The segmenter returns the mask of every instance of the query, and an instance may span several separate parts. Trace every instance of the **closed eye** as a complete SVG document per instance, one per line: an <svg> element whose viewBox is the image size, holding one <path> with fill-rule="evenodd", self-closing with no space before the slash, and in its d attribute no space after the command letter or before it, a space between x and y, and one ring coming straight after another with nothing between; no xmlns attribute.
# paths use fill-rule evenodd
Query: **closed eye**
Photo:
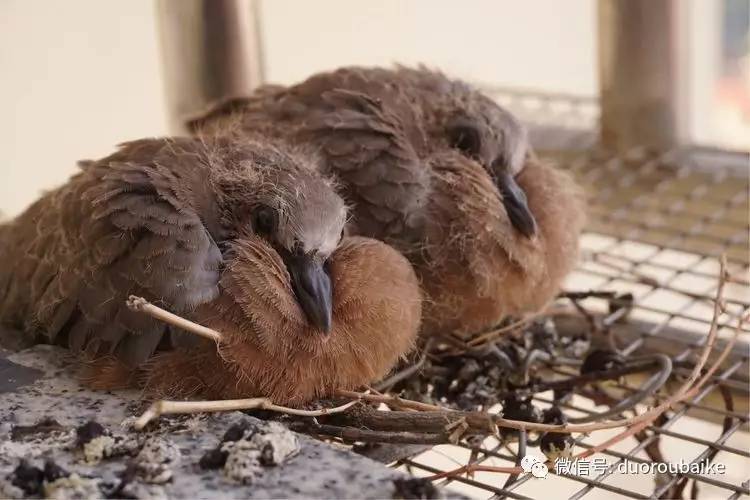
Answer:
<svg viewBox="0 0 750 500"><path fill-rule="evenodd" d="M278 218L276 210L267 206L261 206L253 213L253 229L255 233L265 236L269 236L276 231L278 223Z"/></svg>
<svg viewBox="0 0 750 500"><path fill-rule="evenodd" d="M292 247L291 251L293 255L303 255L304 251L303 246L301 241L297 239L295 239L292 245Z"/></svg>
<svg viewBox="0 0 750 500"><path fill-rule="evenodd" d="M477 157L480 155L481 147L481 141L479 132L476 128L469 125L456 125L448 129L448 136L451 147L457 149L468 156L473 157Z"/></svg>

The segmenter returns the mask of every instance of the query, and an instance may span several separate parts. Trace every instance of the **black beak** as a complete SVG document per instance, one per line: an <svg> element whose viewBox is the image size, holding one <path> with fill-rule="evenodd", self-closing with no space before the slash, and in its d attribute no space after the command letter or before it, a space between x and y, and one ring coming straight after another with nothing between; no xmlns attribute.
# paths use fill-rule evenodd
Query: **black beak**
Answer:
<svg viewBox="0 0 750 500"><path fill-rule="evenodd" d="M523 190L516 182L512 175L503 172L498 179L498 185L506 211L513 226L525 236L529 238L535 235L537 229L536 222L528 206L526 196Z"/></svg>
<svg viewBox="0 0 750 500"><path fill-rule="evenodd" d="M298 301L306 315L310 324L318 328L325 334L330 333L332 322L332 287L329 275L322 263L307 255L288 254L283 257L291 278L292 286Z"/></svg>

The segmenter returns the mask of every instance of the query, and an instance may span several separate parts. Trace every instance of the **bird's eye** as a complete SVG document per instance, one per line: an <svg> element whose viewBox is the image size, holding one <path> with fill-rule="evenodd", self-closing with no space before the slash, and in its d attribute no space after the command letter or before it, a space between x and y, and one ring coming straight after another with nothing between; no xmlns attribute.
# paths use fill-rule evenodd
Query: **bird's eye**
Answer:
<svg viewBox="0 0 750 500"><path fill-rule="evenodd" d="M301 241L297 239L295 239L292 245L291 251L293 255L301 255L304 253L304 249L303 245Z"/></svg>
<svg viewBox="0 0 750 500"><path fill-rule="evenodd" d="M253 215L253 229L258 234L265 235L269 235L276 230L277 222L277 214L275 210L267 206L263 206L258 208Z"/></svg>
<svg viewBox="0 0 750 500"><path fill-rule="evenodd" d="M479 131L475 127L464 124L459 124L448 128L447 132L451 147L455 148L469 156L475 157L479 156L481 148L481 143Z"/></svg>

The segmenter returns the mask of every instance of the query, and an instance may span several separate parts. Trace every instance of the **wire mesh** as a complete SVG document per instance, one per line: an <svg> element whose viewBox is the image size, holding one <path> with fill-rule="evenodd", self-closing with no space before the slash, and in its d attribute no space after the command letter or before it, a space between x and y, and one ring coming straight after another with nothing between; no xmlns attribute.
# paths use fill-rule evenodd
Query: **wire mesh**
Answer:
<svg viewBox="0 0 750 500"><path fill-rule="evenodd" d="M667 353L676 364L675 376L687 375L710 329L721 254L726 255L729 272L737 279L725 289L726 312L719 318L720 340L732 334L738 318L750 308L749 217L747 154L695 149L654 153L641 148L618 154L606 151L596 144L597 104L590 99L489 89L490 93L529 124L535 149L572 172L588 193L590 221L581 242L582 260L565 285L572 290L614 291L633 294L634 305L625 319L620 309L609 313L606 301L593 296L582 301L588 311L593 311L610 330L610 339L623 354L658 352ZM685 494L692 497L733 498L750 495L750 435L748 431L748 326L744 326L731 355L703 389L685 403L680 403L647 430L591 457L601 465L595 473L554 474L541 481L526 473L515 479L500 473L477 472L472 476L456 475L437 481L448 489L479 498L535 498L547 496L577 498L662 498ZM396 464L417 476L431 476L471 463L511 467L517 463L517 449L490 436L479 445L441 445ZM623 463L650 464L657 446L665 461L698 463L706 458L726 466L726 473L625 474L617 467ZM565 408L573 415L595 411L596 403L590 395L577 393ZM604 441L616 431L597 431L577 439L578 450L584 450ZM616 384L625 394L634 392L638 386L630 379ZM534 396L541 409L552 404L551 392ZM550 367L550 374L571 373L570 369Z"/></svg>

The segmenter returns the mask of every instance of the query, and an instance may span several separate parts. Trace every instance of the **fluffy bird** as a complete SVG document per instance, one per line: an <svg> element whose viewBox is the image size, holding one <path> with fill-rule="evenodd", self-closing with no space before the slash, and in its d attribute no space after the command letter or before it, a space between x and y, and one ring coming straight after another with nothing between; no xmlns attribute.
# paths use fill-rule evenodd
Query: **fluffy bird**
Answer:
<svg viewBox="0 0 750 500"><path fill-rule="evenodd" d="M186 138L141 140L125 144L110 157L81 164L83 170L58 189L49 192L18 217L0 227L0 259L7 264L0 269L0 321L82 353L91 363L87 376L98 387L118 387L134 381L173 395L225 396L231 388L252 390L241 395L277 395L284 401L300 402L340 385L354 387L380 377L410 346L419 324L419 292L416 278L405 259L382 243L360 240L341 243L347 213L344 203L314 165L314 159L264 141L199 140ZM165 325L126 306L126 299L133 293L172 311L222 329L225 339L216 346L206 346L201 339ZM368 269L378 263L396 270L386 278L370 276ZM186 387L198 375L211 383ZM182 371L174 364L181 359L183 367L206 372ZM371 288L384 285L388 292Z"/></svg>
<svg viewBox="0 0 750 500"><path fill-rule="evenodd" d="M217 349L199 347L185 351L174 351L158 355L144 372L146 387L160 394L177 395L209 394L223 398L241 398L251 394L267 395L275 402L298 404L330 393L335 389L353 389L384 377L400 356L411 349L419 329L421 297L417 279L410 264L399 252L377 240L356 237L344 239L327 261L333 289L332 327L329 336L322 336L309 323L295 301L288 270L279 254L262 238L249 238L235 241L230 249L231 260L220 282L222 292L217 300L198 309L194 315L201 323L223 333Z"/></svg>
<svg viewBox="0 0 750 500"><path fill-rule="evenodd" d="M342 195L352 206L351 233L384 240L404 253L414 265L425 292L424 331L470 333L491 326L505 316L537 310L553 298L577 258L578 238L584 219L581 193L569 176L541 162L529 152L526 130L513 115L467 84L430 70L402 68L346 68L313 76L302 83L288 87L272 86L261 88L256 95L225 110L218 110L196 125L197 134L233 133L243 136L258 134L282 139L321 153L324 173L337 179Z"/></svg>

